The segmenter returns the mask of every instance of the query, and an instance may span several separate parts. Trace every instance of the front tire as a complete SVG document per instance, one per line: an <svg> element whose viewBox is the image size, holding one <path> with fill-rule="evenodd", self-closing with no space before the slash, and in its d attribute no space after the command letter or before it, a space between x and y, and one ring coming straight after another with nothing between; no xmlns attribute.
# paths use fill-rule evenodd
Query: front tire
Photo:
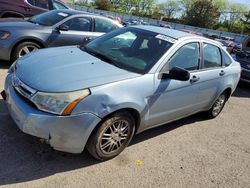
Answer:
<svg viewBox="0 0 250 188"><path fill-rule="evenodd" d="M13 53L13 58L12 60L14 61L19 58L33 51L33 50L40 49L41 47L40 45L34 42L29 42L29 41L27 42L23 42L18 45L17 46L14 50Z"/></svg>
<svg viewBox="0 0 250 188"><path fill-rule="evenodd" d="M134 134L135 130L135 123L134 119L131 115L130 113L123 111L125 112L119 112L115 113L102 122L101 126L95 130L91 136L90 137L86 146L87 149L90 154L95 158L102 161L111 159L120 154L126 147L130 142Z"/></svg>

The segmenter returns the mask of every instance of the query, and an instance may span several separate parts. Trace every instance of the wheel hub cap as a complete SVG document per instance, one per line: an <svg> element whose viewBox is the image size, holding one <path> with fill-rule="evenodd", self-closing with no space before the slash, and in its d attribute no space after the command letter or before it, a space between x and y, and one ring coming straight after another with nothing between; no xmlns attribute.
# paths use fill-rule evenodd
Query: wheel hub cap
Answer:
<svg viewBox="0 0 250 188"><path fill-rule="evenodd" d="M18 54L19 57L21 57L33 51L34 50L39 49L37 47L32 45L27 45L29 46L25 46L21 49L20 50Z"/></svg>
<svg viewBox="0 0 250 188"><path fill-rule="evenodd" d="M110 153L115 151L119 149L126 141L128 137L129 128L129 124L127 121L123 120L118 120L120 121L117 121L112 124L107 128L102 137L101 143L101 148L102 152L106 153Z"/></svg>

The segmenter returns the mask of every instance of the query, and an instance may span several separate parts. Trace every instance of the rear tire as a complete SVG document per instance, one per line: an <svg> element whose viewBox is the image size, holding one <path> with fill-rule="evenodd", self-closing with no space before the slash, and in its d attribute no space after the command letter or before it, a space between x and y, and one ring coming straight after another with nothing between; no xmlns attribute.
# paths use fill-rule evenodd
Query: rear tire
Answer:
<svg viewBox="0 0 250 188"><path fill-rule="evenodd" d="M33 50L40 49L41 47L40 45L34 42L29 42L30 41L26 42L23 42L18 45L17 46L14 50L13 52L12 59L14 61L19 58L33 51Z"/></svg>
<svg viewBox="0 0 250 188"><path fill-rule="evenodd" d="M218 116L224 107L225 104L227 100L227 97L226 92L223 92L216 100L210 110L206 112L206 114L208 117L208 118L212 119Z"/></svg>
<svg viewBox="0 0 250 188"><path fill-rule="evenodd" d="M134 134L135 130L135 123L134 119L130 113L123 111L125 112L119 112L115 113L102 122L100 127L99 127L94 131L90 137L86 146L86 148L91 155L96 159L102 161L111 159L115 157L121 153L126 147L130 142Z"/></svg>

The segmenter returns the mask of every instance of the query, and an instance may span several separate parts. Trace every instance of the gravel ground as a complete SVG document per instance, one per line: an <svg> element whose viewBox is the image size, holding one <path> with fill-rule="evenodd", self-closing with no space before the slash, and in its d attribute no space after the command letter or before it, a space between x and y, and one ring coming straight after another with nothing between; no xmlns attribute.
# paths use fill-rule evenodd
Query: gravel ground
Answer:
<svg viewBox="0 0 250 188"><path fill-rule="evenodd" d="M104 162L97 162L86 152L76 155L54 151L47 145L41 142L36 138L25 134L20 131L12 120L9 115L4 101L0 98L0 187L117 187L209 187L250 187L250 87L243 85L237 89L226 105L221 115L215 119L211 120L205 120L200 114L189 117L179 121L149 130L136 136L128 148L119 156L112 160ZM0 88L3 88L3 83L8 67L4 63L0 63Z"/></svg>

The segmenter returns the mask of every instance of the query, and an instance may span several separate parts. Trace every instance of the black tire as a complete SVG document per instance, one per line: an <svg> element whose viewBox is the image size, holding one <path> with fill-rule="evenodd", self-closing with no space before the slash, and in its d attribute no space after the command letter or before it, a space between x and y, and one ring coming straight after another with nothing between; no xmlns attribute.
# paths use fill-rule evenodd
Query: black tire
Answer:
<svg viewBox="0 0 250 188"><path fill-rule="evenodd" d="M35 49L40 49L41 47L40 45L34 42L26 41L28 42L23 42L16 46L16 47L13 52L12 57L12 61L14 61L20 57L27 54L28 53L32 51ZM28 52L28 50L26 54L22 53L26 51L22 51L26 48L30 51Z"/></svg>
<svg viewBox="0 0 250 188"><path fill-rule="evenodd" d="M115 113L103 121L99 127L93 132L89 139L87 143L86 148L91 155L96 159L102 161L111 159L115 157L121 153L126 147L130 142L134 134L135 130L135 123L134 119L131 114L125 111L123 112L119 112Z"/></svg>
<svg viewBox="0 0 250 188"><path fill-rule="evenodd" d="M223 92L216 100L210 109L210 110L207 111L206 114L208 118L212 119L218 116L224 107L225 104L228 98L226 94L226 92Z"/></svg>

